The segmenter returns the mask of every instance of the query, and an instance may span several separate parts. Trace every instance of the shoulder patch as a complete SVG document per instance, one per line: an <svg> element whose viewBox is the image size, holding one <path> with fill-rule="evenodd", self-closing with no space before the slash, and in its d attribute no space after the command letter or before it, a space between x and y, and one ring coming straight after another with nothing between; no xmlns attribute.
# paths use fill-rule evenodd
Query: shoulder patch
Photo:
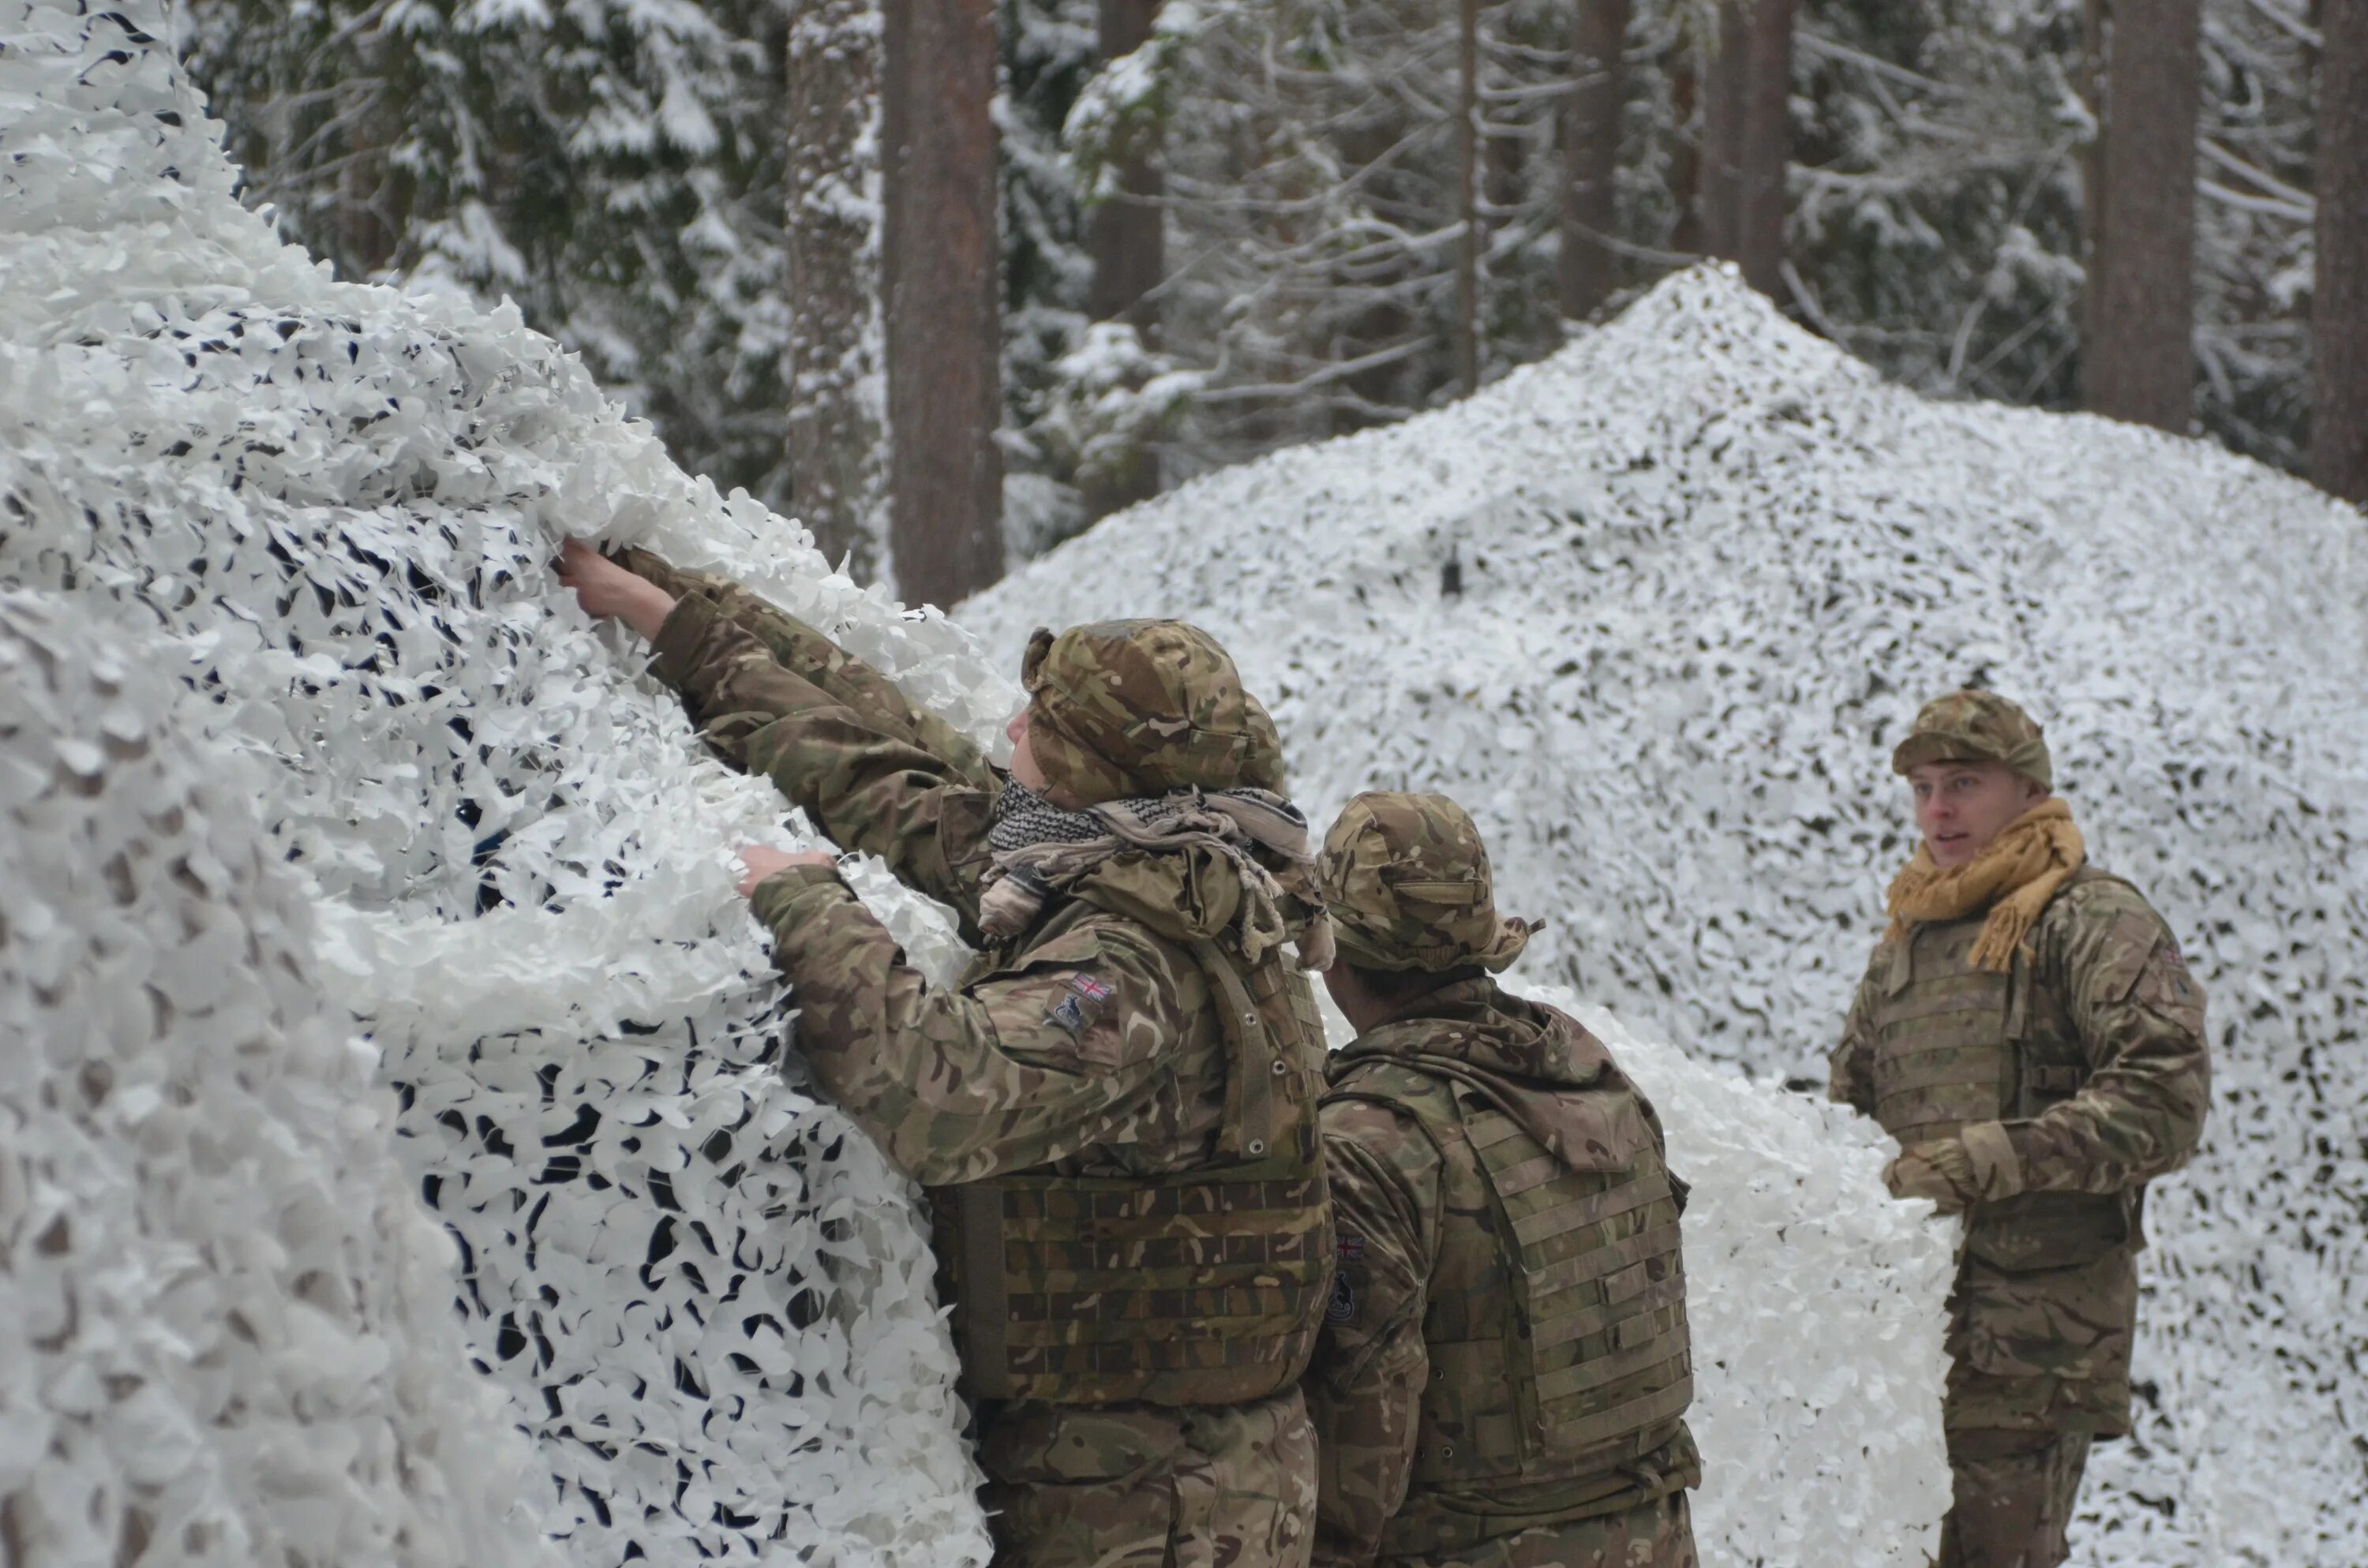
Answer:
<svg viewBox="0 0 2368 1568"><path fill-rule="evenodd" d="M1065 983L1067 993L1045 1013L1045 1021L1062 1028L1074 1037L1081 1036L1109 1008L1116 995L1116 988L1112 983L1080 972L1070 976Z"/></svg>
<svg viewBox="0 0 2368 1568"><path fill-rule="evenodd" d="M1325 1319L1327 1324L1343 1324L1353 1322L1357 1314L1357 1305L1353 1290L1345 1273L1336 1272L1330 1295L1326 1307Z"/></svg>

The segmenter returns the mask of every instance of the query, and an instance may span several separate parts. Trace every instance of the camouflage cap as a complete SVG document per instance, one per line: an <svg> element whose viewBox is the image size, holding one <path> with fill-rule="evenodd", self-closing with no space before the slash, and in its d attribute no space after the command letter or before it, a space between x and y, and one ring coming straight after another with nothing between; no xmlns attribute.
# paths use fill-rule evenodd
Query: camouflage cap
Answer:
<svg viewBox="0 0 2368 1568"><path fill-rule="evenodd" d="M1191 789L1261 788L1281 792L1284 783L1281 739L1267 710L1245 689L1233 661L1208 634L1181 621L1138 619L1087 623L1057 635L1041 628L1030 638L1022 681L1030 697L1028 745L1048 783L1089 804Z"/></svg>
<svg viewBox="0 0 2368 1568"><path fill-rule="evenodd" d="M1494 908L1490 863L1475 825L1459 805L1438 794L1367 792L1351 799L1327 832L1318 864L1319 883L1332 918L1338 952L1351 965L1368 970L1438 971L1473 963L1499 971L1516 960L1535 926L1522 920L1500 918Z"/></svg>
<svg viewBox="0 0 2368 1568"><path fill-rule="evenodd" d="M1996 760L2046 790L2052 790L2052 762L2042 728L2012 701L1991 692L1961 689L1928 702L1918 713L1908 735L1896 746L1892 758L1895 772L1904 775L1913 767L1937 761Z"/></svg>

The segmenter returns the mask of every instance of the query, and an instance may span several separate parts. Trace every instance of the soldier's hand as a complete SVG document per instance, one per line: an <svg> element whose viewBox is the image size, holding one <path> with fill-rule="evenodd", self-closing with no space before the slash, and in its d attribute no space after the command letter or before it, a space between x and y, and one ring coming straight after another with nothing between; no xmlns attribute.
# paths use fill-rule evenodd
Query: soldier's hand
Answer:
<svg viewBox="0 0 2368 1568"><path fill-rule="evenodd" d="M674 596L601 554L585 540L570 539L564 543L556 570L563 585L575 591L585 611L595 618L619 618L646 641L654 641L676 603Z"/></svg>
<svg viewBox="0 0 2368 1568"><path fill-rule="evenodd" d="M837 858L829 853L815 851L786 852L762 846L744 845L734 851L744 869L735 886L743 898L752 896L758 884L778 871L796 866L835 867Z"/></svg>
<svg viewBox="0 0 2368 1568"><path fill-rule="evenodd" d="M1979 1193L1973 1162L1961 1141L1950 1139L1918 1144L1907 1149L1887 1165L1883 1175L1887 1188L1896 1199L1930 1199L1944 1213L1962 1212Z"/></svg>

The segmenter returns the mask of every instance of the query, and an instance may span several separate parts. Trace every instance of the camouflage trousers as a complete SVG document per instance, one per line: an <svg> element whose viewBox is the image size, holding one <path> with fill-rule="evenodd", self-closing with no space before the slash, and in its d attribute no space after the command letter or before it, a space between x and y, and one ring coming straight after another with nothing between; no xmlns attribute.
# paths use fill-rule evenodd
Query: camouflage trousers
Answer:
<svg viewBox="0 0 2368 1568"><path fill-rule="evenodd" d="M1620 1513L1533 1528L1452 1551L1428 1552L1415 1556L1383 1555L1375 1568L1699 1568L1687 1494L1679 1491Z"/></svg>
<svg viewBox="0 0 2368 1568"><path fill-rule="evenodd" d="M989 1480L982 1494L995 1540L996 1568L1306 1568L1312 1551L1315 1499L1315 1438L1301 1393L1295 1389L1264 1401L1239 1406L1170 1407L1139 1403L1096 1406L1053 1405L1030 1402L990 1405L981 1411L978 1459Z"/></svg>
<svg viewBox="0 0 2368 1568"><path fill-rule="evenodd" d="M1947 1439L1954 1485L1954 1505L1943 1523L1938 1568L2056 1568L2068 1555L2066 1531L2091 1441L2086 1433L1970 1430L1950 1430Z"/></svg>

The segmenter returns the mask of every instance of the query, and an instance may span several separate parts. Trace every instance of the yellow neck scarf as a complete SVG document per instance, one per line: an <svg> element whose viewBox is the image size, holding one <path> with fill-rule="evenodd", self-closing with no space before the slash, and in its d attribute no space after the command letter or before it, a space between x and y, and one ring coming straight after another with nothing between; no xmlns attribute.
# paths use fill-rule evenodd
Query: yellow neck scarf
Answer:
<svg viewBox="0 0 2368 1568"><path fill-rule="evenodd" d="M1990 911L1970 955L1974 967L2001 972L2009 971L2030 929L2054 894L2085 859L2085 843L2066 802L2052 797L2034 806L2009 825L1970 862L1947 870L1937 866L1923 846L1892 881L1887 895L1891 938L1901 939L1916 923L1961 919L1987 906Z"/></svg>

